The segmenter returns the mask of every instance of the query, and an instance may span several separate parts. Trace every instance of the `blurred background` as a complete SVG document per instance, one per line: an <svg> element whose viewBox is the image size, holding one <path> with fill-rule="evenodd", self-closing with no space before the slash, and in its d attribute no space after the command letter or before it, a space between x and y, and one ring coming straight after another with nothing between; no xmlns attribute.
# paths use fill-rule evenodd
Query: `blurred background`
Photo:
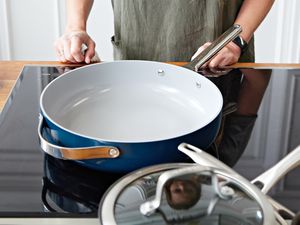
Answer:
<svg viewBox="0 0 300 225"><path fill-rule="evenodd" d="M62 34L65 26L65 17L66 13L64 0L0 0L0 60L56 60L53 48L53 41ZM300 62L300 27L299 18L300 0L276 0L271 11L263 23L256 32L256 62L273 63L295 63ZM97 43L96 49L103 61L109 61L113 59L112 54L112 47L110 42L110 38L113 33L113 17L110 0L95 0L88 24L88 31Z"/></svg>

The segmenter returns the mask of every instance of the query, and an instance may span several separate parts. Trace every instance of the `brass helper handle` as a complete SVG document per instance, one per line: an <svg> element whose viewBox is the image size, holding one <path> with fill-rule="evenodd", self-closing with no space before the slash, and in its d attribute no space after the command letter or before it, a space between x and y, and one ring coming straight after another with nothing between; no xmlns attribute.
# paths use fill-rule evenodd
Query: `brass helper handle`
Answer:
<svg viewBox="0 0 300 225"><path fill-rule="evenodd" d="M118 148L111 146L96 146L86 147L74 148L64 147L54 144L50 143L44 138L42 134L43 124L43 120L44 120L42 115L40 115L39 118L38 134L39 136L40 145L43 151L52 156L59 159L76 160L94 159L105 158L117 158L120 154L120 152Z"/></svg>

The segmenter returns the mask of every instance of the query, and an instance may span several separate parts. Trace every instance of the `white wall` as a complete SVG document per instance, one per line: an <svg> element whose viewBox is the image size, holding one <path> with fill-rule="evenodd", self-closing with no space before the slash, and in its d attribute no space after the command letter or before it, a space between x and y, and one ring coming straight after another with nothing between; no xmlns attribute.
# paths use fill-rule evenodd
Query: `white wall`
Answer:
<svg viewBox="0 0 300 225"><path fill-rule="evenodd" d="M63 0L0 0L0 59L9 60L56 60L53 48L53 42L63 31L65 24L65 6ZM298 13L300 9L300 0L276 0L274 5L271 11L263 23L256 32L256 62L280 62L285 63L300 62L299 58L300 48L300 26ZM110 42L110 38L113 33L113 17L110 0L95 0L88 24L88 28L91 36L96 40L97 45L96 49L100 55L101 59L107 61L112 60L112 47Z"/></svg>
<svg viewBox="0 0 300 225"><path fill-rule="evenodd" d="M2 21L6 22L0 26L4 28L5 32L1 33L1 37L5 42L1 45L6 48L0 50L5 51L2 55L4 59L21 60L40 60L53 59L52 43L54 39L58 34L57 27L57 18L56 20L57 11L53 0L52 1L28 0L24 1L20 0L0 0L1 11L6 11L6 19L1 13Z"/></svg>
<svg viewBox="0 0 300 225"><path fill-rule="evenodd" d="M63 0L0 0L0 60L56 60L55 54L53 48L53 43L57 37L62 34L65 26L65 5ZM112 47L110 42L110 38L113 33L113 17L110 0L95 0L88 24L90 35L97 41L97 45L96 49L103 60L112 60Z"/></svg>
<svg viewBox="0 0 300 225"><path fill-rule="evenodd" d="M256 49L256 62L263 62L286 63L300 63L300 22L299 24L300 0L276 0L270 12L261 25L257 30L255 34L256 38L255 51Z"/></svg>

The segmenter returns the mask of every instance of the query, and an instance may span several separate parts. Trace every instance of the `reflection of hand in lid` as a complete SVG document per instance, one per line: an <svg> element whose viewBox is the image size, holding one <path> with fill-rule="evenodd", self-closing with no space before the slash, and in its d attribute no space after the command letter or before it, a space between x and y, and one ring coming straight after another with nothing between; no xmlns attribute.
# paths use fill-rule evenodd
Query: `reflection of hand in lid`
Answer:
<svg viewBox="0 0 300 225"><path fill-rule="evenodd" d="M77 67L62 66L58 66L60 67L56 67L60 75L61 75L67 72L72 70L73 69Z"/></svg>
<svg viewBox="0 0 300 225"><path fill-rule="evenodd" d="M236 110L235 112L228 115L223 118L221 132L216 143L218 147L219 159L225 163L230 166L234 166L244 151L247 145L249 140L257 117L257 113L270 79L271 74L271 70L262 70L244 69L240 69L243 74L243 78L240 87L239 94L237 99Z"/></svg>
<svg viewBox="0 0 300 225"><path fill-rule="evenodd" d="M168 202L171 207L175 209L187 209L193 206L197 203L201 196L201 181L199 181L199 176L194 176L190 179L176 179L176 178L169 181L168 182L165 187L165 191L167 199Z"/></svg>
<svg viewBox="0 0 300 225"><path fill-rule="evenodd" d="M206 67L208 68L204 68L198 71L201 74L206 77L219 77L227 74L233 69L223 68L212 68Z"/></svg>

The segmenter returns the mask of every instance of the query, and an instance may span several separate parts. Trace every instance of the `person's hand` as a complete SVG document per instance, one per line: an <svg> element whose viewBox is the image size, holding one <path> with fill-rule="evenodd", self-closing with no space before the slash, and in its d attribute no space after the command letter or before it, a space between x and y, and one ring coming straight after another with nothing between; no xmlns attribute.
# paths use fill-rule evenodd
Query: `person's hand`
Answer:
<svg viewBox="0 0 300 225"><path fill-rule="evenodd" d="M210 68L215 68L219 67L221 68L226 66L231 65L238 62L239 58L241 55L241 50L237 45L232 42L231 42L228 44L210 60L204 64L201 68L209 67ZM198 49L196 53L192 56L192 60L198 55L211 44L211 42L207 42Z"/></svg>
<svg viewBox="0 0 300 225"><path fill-rule="evenodd" d="M95 43L85 31L69 31L71 32L67 32L55 41L54 46L57 56L59 61L64 62L80 63L81 62L90 63L92 59L95 55ZM84 52L83 46L84 46L88 47L87 48Z"/></svg>

